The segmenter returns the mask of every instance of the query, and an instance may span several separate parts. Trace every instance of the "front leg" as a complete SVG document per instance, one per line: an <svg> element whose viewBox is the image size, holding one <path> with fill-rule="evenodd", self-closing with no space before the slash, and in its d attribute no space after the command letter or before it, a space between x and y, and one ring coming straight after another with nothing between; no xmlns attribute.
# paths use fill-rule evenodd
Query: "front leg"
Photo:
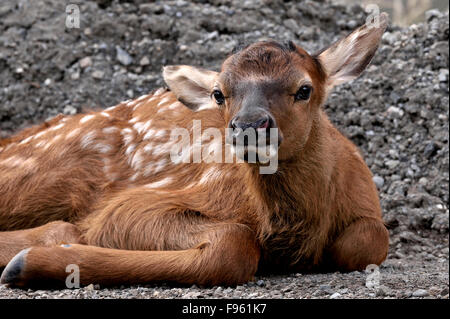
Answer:
<svg viewBox="0 0 450 319"><path fill-rule="evenodd" d="M382 221L378 219L365 217L352 223L343 232L332 245L328 256L331 260L331 267L343 271L363 270L370 264L380 265L386 259L389 245L389 233Z"/></svg>

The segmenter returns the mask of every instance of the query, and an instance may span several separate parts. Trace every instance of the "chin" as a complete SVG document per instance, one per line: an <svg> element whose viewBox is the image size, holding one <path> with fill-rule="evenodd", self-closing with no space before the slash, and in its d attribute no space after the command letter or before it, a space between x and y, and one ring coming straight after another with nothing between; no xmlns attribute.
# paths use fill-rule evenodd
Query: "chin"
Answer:
<svg viewBox="0 0 450 319"><path fill-rule="evenodd" d="M253 164L267 164L267 163L278 159L278 146L272 145L268 145L268 147L260 148L253 146L240 146L232 145L231 148L237 159L242 160L248 163Z"/></svg>

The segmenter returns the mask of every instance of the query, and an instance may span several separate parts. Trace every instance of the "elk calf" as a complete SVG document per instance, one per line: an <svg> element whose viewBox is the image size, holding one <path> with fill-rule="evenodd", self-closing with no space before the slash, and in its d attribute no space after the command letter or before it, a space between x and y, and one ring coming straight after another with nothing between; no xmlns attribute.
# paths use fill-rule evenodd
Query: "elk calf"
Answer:
<svg viewBox="0 0 450 319"><path fill-rule="evenodd" d="M291 42L284 44L273 41L258 42L236 51L225 60L219 73L188 66L166 66L162 75L169 87L99 112L57 117L44 124L30 128L0 143L0 267L5 267L0 282L14 286L65 284L67 265L74 264L80 268L80 284L98 283L104 285L168 281L186 284L214 285L218 284L233 285L251 280L257 271L363 270L368 264L379 264L386 258L388 247L388 232L382 220L378 196L371 174L356 147L331 124L321 107L333 86L356 78L371 61L387 24L387 15L381 14L377 25L364 25L343 39L315 55L311 55ZM187 132L188 145L183 156L175 162L170 154L179 141L172 133L178 129ZM272 150L267 159L277 158L276 172L261 175L260 169L268 165L258 147L262 140ZM218 151L218 160L195 160L196 154L208 155L211 151ZM250 130L256 133L257 143L252 145L243 135ZM223 160L227 150L238 157L232 162ZM200 123L203 134L195 138L196 123ZM276 138L270 139L271 132L276 132Z"/></svg>

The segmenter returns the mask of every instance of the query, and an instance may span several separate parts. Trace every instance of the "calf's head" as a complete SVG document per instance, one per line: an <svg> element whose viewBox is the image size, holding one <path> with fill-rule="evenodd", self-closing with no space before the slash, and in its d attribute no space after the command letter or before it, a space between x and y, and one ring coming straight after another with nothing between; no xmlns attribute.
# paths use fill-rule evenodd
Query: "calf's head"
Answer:
<svg viewBox="0 0 450 319"><path fill-rule="evenodd" d="M199 111L209 108L217 108L221 110L230 133L228 140L232 145L244 130L252 129L256 132L258 144L261 140L274 144L269 138L270 129L276 129L278 137L275 142L279 160L288 159L302 154L302 149L307 143L320 116L319 110L331 88L338 84L349 81L359 76L372 59L387 25L387 14L381 14L374 24L363 25L344 38L316 54L310 55L305 50L291 42L284 44L273 41L261 41L237 50L224 61L220 72L215 72L189 66L166 66L163 71L164 79L179 100L194 111Z"/></svg>

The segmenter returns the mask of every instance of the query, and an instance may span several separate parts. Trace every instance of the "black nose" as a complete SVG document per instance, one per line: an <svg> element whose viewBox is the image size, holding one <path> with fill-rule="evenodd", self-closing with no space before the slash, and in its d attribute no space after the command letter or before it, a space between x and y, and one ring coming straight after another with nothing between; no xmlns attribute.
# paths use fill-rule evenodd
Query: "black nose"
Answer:
<svg viewBox="0 0 450 319"><path fill-rule="evenodd" d="M232 120L230 124L233 129L237 129L239 128L243 130L241 131L244 131L249 128L258 129L268 129L271 127L271 123L269 115L265 115L255 121L241 120L241 119L237 117Z"/></svg>

